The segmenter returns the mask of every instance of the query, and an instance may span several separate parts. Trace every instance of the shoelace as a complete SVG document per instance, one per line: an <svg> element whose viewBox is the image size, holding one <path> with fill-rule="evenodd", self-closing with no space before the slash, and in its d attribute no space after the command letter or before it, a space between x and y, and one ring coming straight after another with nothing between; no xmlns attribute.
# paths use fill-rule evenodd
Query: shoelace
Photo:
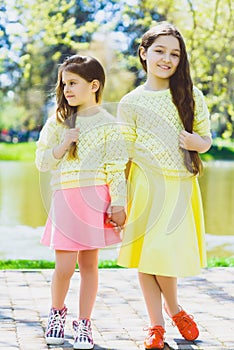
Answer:
<svg viewBox="0 0 234 350"><path fill-rule="evenodd" d="M79 327L79 332L84 336L85 336L89 337L90 335L90 331L89 327L86 326L82 324L80 324Z"/></svg>
<svg viewBox="0 0 234 350"><path fill-rule="evenodd" d="M81 335L85 337L89 337L90 339L91 329L90 331L90 326L86 326L82 323L80 321L79 325L78 323L74 329L76 333L76 337L80 336Z"/></svg>
<svg viewBox="0 0 234 350"><path fill-rule="evenodd" d="M158 327L159 326L155 327L147 327L142 330L147 331L149 332L149 336L152 336L153 334L157 334L161 336L163 339L164 335L164 331L162 327Z"/></svg>
<svg viewBox="0 0 234 350"><path fill-rule="evenodd" d="M50 321L47 333L48 333L53 329L62 329L63 331L63 325L61 321L60 317L61 316L57 313L53 315Z"/></svg>
<svg viewBox="0 0 234 350"><path fill-rule="evenodd" d="M174 321L173 319L172 324L172 325L176 326L182 330L182 331L192 324L192 321L194 317L192 316L194 315L185 314L187 315L185 315L178 317L178 320Z"/></svg>

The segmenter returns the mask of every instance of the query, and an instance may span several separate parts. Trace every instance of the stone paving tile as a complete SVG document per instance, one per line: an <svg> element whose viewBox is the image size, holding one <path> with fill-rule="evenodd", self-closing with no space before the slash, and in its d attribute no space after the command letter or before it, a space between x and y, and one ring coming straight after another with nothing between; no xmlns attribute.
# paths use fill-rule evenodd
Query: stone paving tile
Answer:
<svg viewBox="0 0 234 350"><path fill-rule="evenodd" d="M52 270L30 270L12 271L0 271L0 349L9 350L46 350L50 349L57 350L69 350L73 348L72 320L77 317L77 294L79 286L79 273L77 270L72 279L66 302L69 311L65 330L66 338L63 346L47 346L44 339L44 335L50 303L50 285ZM164 350L234 350L234 324L233 320L234 310L234 268L213 268L204 270L200 276L178 280L179 287L178 292L181 305L190 313L194 314L200 330L199 340L192 342L188 342L181 337L176 327L172 327L170 318L165 314L166 330L166 341ZM92 319L95 344L94 350L143 350L143 341L145 334L144 328L148 323L147 314L137 278L137 271L133 269L100 269L99 290Z"/></svg>

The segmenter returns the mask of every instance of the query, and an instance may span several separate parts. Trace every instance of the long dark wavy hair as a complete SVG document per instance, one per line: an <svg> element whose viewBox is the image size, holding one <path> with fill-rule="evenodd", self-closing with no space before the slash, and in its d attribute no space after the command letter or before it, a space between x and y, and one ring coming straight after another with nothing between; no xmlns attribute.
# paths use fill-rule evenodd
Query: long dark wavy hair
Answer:
<svg viewBox="0 0 234 350"><path fill-rule="evenodd" d="M195 103L193 93L193 85L190 73L189 63L185 44L182 36L175 26L166 22L161 22L156 26L147 31L143 36L138 51L139 58L144 70L147 71L146 61L141 58L140 53L140 48L144 47L145 53L158 37L164 35L169 35L178 39L180 47L180 59L179 64L174 74L170 78L169 85L173 102L177 108L181 120L186 131L192 134L195 109ZM198 152L183 150L184 156L184 164L189 171L195 175L201 173L203 168Z"/></svg>
<svg viewBox="0 0 234 350"><path fill-rule="evenodd" d="M100 104L101 100L105 82L105 73L103 68L99 61L92 57L88 56L72 55L74 56L67 57L63 63L59 66L58 73L56 88L56 99L57 103L56 116L58 122L61 123L70 128L74 128L75 126L78 109L78 107L69 105L64 95L64 88L62 78L62 73L65 71L73 73L78 75L84 79L88 82L92 82L94 80L99 80L99 89L95 92L96 102ZM71 159L75 159L77 156L77 144L73 141L69 149L68 156Z"/></svg>

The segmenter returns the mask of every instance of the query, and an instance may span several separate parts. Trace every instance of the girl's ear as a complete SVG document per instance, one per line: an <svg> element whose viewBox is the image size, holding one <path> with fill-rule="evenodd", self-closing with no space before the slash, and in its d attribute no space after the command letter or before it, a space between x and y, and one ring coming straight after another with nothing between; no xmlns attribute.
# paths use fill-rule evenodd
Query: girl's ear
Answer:
<svg viewBox="0 0 234 350"><path fill-rule="evenodd" d="M95 79L92 81L92 83L91 88L92 86L92 92L97 92L100 87L100 83L99 80Z"/></svg>
<svg viewBox="0 0 234 350"><path fill-rule="evenodd" d="M143 59L141 60L146 60L146 51L144 47L142 46L140 46L139 51L140 57Z"/></svg>

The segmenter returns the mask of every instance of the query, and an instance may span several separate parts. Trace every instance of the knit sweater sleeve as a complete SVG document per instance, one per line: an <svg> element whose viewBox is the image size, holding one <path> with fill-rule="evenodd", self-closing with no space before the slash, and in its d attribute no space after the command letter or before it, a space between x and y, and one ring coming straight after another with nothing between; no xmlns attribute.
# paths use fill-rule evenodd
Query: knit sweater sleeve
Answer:
<svg viewBox="0 0 234 350"><path fill-rule="evenodd" d="M44 172L55 169L58 164L60 163L61 159L56 159L53 155L53 148L60 143L60 134L58 130L59 128L57 123L55 117L50 117L46 122L44 126L41 131L39 139L36 143L36 153L35 162L37 167L39 171Z"/></svg>
<svg viewBox="0 0 234 350"><path fill-rule="evenodd" d="M107 183L109 187L110 194L111 200L111 206L126 206L126 189L125 168L128 161L128 156L124 139L121 133L119 125L115 122L108 124L105 131L105 167Z"/></svg>
<svg viewBox="0 0 234 350"><path fill-rule="evenodd" d="M133 158L134 156L134 144L136 140L137 137L136 132L136 117L134 111L134 102L129 99L127 94L125 97L123 97L118 106L117 117L118 120L121 125L121 127L122 133L125 139L129 156L129 158Z"/></svg>
<svg viewBox="0 0 234 350"><path fill-rule="evenodd" d="M201 136L207 136L211 137L209 112L203 95L201 91L198 89L194 87L195 108L195 115L194 119L193 130Z"/></svg>

